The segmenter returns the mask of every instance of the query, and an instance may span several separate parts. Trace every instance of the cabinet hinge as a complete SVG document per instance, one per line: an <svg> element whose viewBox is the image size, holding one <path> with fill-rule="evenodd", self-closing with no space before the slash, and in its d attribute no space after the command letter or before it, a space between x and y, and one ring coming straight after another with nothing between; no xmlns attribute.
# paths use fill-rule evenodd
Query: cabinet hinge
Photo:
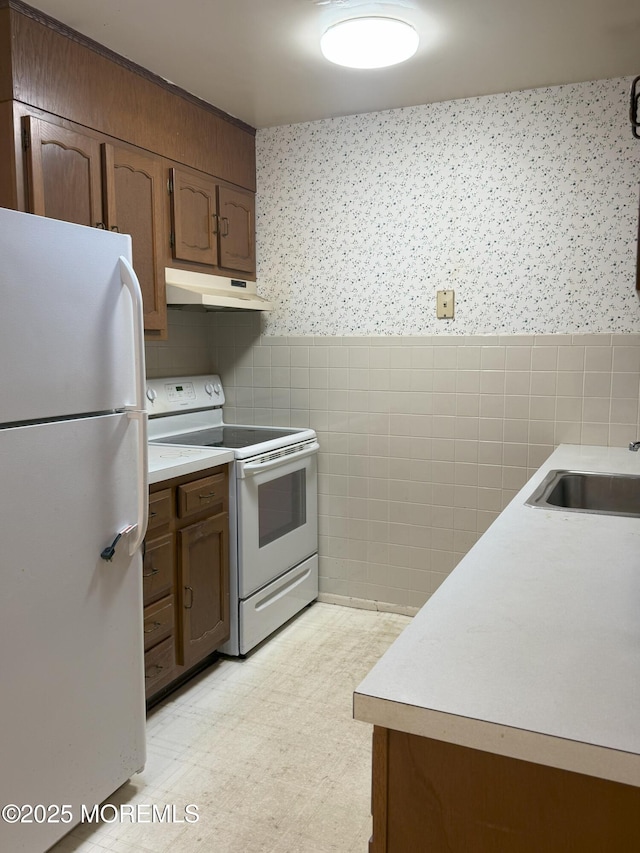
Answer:
<svg viewBox="0 0 640 853"><path fill-rule="evenodd" d="M25 151L29 149L30 145L30 136L27 128L22 128L22 147Z"/></svg>

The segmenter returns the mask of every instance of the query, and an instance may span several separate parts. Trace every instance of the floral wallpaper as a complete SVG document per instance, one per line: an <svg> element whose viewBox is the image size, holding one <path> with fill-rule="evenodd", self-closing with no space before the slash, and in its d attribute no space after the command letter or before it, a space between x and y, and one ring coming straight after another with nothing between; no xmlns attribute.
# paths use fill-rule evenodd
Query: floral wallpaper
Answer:
<svg viewBox="0 0 640 853"><path fill-rule="evenodd" d="M391 335L640 332L640 307L635 288L640 143L632 137L628 117L629 79L616 79L475 98L258 130L257 137L258 196L257 223L259 291L274 301L276 309L262 321L265 335ZM436 290L453 288L457 309L453 320L436 319Z"/></svg>

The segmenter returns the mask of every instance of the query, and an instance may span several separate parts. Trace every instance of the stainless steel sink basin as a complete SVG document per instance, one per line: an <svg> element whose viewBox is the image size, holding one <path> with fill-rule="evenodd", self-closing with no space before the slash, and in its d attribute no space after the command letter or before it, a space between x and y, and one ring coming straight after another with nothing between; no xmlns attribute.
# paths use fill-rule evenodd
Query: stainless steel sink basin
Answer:
<svg viewBox="0 0 640 853"><path fill-rule="evenodd" d="M530 506L556 510L634 517L640 517L640 476L561 470L551 470L535 491L525 503Z"/></svg>

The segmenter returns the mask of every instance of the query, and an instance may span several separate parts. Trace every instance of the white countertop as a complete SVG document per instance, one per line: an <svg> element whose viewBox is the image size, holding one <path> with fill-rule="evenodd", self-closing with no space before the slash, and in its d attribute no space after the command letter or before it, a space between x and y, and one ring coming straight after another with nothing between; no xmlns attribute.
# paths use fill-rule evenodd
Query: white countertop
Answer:
<svg viewBox="0 0 640 853"><path fill-rule="evenodd" d="M224 449L172 445L168 444L148 444L148 468L150 485L175 477L207 470L207 469L233 461L234 455L232 451Z"/></svg>
<svg viewBox="0 0 640 853"><path fill-rule="evenodd" d="M524 504L550 468L640 474L640 454L625 449L561 445L530 480L417 615L354 692L354 718L374 724L487 751L640 786L640 519L531 508Z"/></svg>

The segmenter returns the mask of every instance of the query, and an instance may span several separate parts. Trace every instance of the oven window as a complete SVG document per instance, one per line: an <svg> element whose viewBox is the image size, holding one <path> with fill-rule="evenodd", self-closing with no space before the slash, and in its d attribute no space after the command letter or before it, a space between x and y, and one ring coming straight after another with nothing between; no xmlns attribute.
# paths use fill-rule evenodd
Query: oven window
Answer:
<svg viewBox="0 0 640 853"><path fill-rule="evenodd" d="M306 523L306 470L302 469L275 479L258 486L259 528L259 548L263 547Z"/></svg>

